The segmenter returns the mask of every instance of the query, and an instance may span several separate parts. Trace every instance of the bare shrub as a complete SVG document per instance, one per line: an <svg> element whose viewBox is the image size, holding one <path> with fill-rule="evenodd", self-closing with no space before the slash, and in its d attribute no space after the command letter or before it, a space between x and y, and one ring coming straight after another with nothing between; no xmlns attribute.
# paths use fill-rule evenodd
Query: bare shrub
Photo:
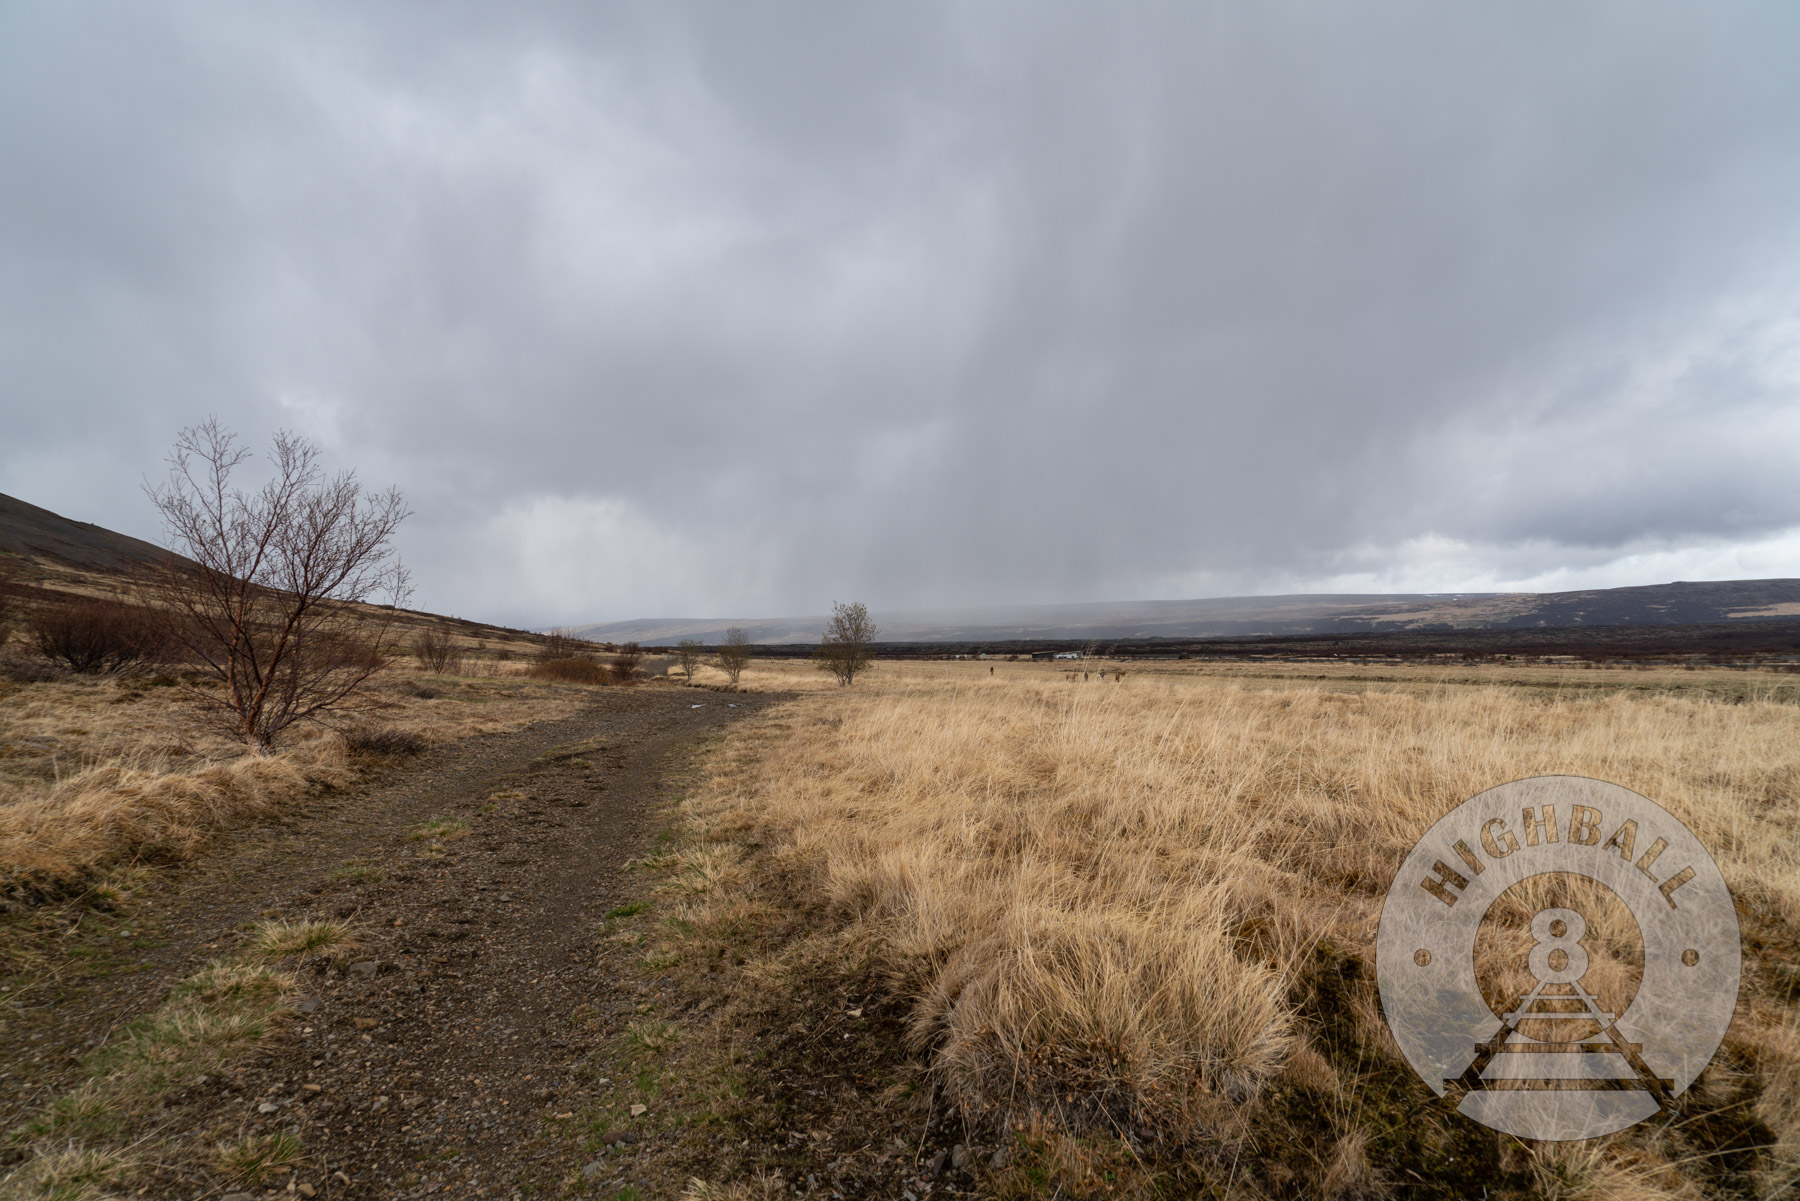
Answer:
<svg viewBox="0 0 1800 1201"><path fill-rule="evenodd" d="M61 678L61 671L53 665L38 660L26 658L10 658L0 661L0 679L18 683L45 683Z"/></svg>
<svg viewBox="0 0 1800 1201"><path fill-rule="evenodd" d="M232 485L233 472L250 456L215 419L181 432L171 454L168 480L148 490L182 559L172 555L152 581L161 603L175 616L173 635L220 687L195 690L195 697L219 715L225 728L260 755L291 725L346 707L395 649L394 609L409 596L408 577L392 546L394 532L408 514L398 490L367 494L351 471L325 478L316 445L285 431L275 434L270 481L252 493ZM371 609L367 602L384 593L393 607Z"/></svg>
<svg viewBox="0 0 1800 1201"><path fill-rule="evenodd" d="M16 616L19 605L19 595L17 587L18 569L11 556L0 558L0 646L6 641L12 620Z"/></svg>
<svg viewBox="0 0 1800 1201"><path fill-rule="evenodd" d="M679 642L676 654L677 659L683 670L686 683L692 684L695 670L701 664L705 651L705 645L698 640L684 639Z"/></svg>
<svg viewBox="0 0 1800 1201"><path fill-rule="evenodd" d="M733 685L737 684L751 657L751 643L746 631L738 627L731 627L726 630L724 641L718 648L715 661L720 670L724 672Z"/></svg>
<svg viewBox="0 0 1800 1201"><path fill-rule="evenodd" d="M540 660L531 666L530 675L535 678L566 683L604 685L612 682L613 677L607 666L587 657L571 657L569 658Z"/></svg>
<svg viewBox="0 0 1800 1201"><path fill-rule="evenodd" d="M463 655L448 632L429 628L417 635L413 643L413 654L426 670L434 674L455 674L462 670Z"/></svg>
<svg viewBox="0 0 1800 1201"><path fill-rule="evenodd" d="M75 596L41 606L28 622L29 639L42 656L81 675L117 671L134 663L159 658L165 642L165 625L142 607L108 599Z"/></svg>
<svg viewBox="0 0 1800 1201"><path fill-rule="evenodd" d="M577 636L570 631L560 630L548 632L536 653L536 658L542 661L562 660L583 657L595 650L594 644Z"/></svg>
<svg viewBox="0 0 1800 1201"><path fill-rule="evenodd" d="M612 671L614 679L620 684L629 684L639 678L641 674L642 650L637 642L627 642L620 647L612 662Z"/></svg>
<svg viewBox="0 0 1800 1201"><path fill-rule="evenodd" d="M846 604L834 602L832 618L821 640L821 646L815 654L815 663L818 668L833 675L841 687L853 684L856 676L867 670L873 659L870 647L880 630L870 618L865 604L858 602Z"/></svg>
<svg viewBox="0 0 1800 1201"><path fill-rule="evenodd" d="M427 746L426 740L417 733L392 727L354 727L343 734L346 749L358 753L391 756L413 756L423 753Z"/></svg>

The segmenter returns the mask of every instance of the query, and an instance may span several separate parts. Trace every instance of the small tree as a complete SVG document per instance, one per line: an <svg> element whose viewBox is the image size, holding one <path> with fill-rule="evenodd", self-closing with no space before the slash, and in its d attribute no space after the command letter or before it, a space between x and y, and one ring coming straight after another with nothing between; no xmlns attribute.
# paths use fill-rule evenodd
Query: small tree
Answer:
<svg viewBox="0 0 1800 1201"><path fill-rule="evenodd" d="M398 490L367 494L351 472L325 477L316 445L284 431L273 438L271 479L252 493L234 486L232 476L250 454L215 418L180 433L169 459L170 473L163 485L145 488L160 511L174 551L153 580L157 597L173 617L171 635L219 685L195 692L255 754L263 754L295 722L318 719L331 710L350 708L358 691L394 650L397 638L392 608L370 612L361 607L381 594L396 608L410 596L407 575L391 544L397 527L408 514Z"/></svg>
<svg viewBox="0 0 1800 1201"><path fill-rule="evenodd" d="M745 630L732 626L725 631L724 642L719 646L715 660L717 665L727 676L732 684L736 685L751 656L751 642Z"/></svg>
<svg viewBox="0 0 1800 1201"><path fill-rule="evenodd" d="M834 602L832 618L821 640L821 646L815 654L815 663L818 668L833 675L841 686L852 685L856 676L869 668L873 658L870 647L880 631L868 614L866 605L860 602L845 604Z"/></svg>
<svg viewBox="0 0 1800 1201"><path fill-rule="evenodd" d="M683 669L686 682L692 684L696 667L701 663L705 650L705 644L699 640L683 639L678 644L676 656Z"/></svg>
<svg viewBox="0 0 1800 1201"><path fill-rule="evenodd" d="M434 674L456 673L461 671L462 655L450 634L442 629L428 629L419 633L414 640L412 652L426 670Z"/></svg>
<svg viewBox="0 0 1800 1201"><path fill-rule="evenodd" d="M642 658L642 652L637 642L627 642L620 647L611 664L614 679L620 684L631 684L640 673L640 665Z"/></svg>

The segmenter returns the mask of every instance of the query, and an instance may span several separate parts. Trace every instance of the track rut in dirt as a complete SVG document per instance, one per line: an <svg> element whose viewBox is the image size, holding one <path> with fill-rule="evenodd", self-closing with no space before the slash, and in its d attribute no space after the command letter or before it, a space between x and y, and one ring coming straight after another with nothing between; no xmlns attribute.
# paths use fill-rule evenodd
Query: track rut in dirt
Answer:
<svg viewBox="0 0 1800 1201"><path fill-rule="evenodd" d="M318 802L280 825L223 840L223 851L159 888L158 916L142 923L161 945L131 962L132 973L73 982L35 1020L41 1037L4 1067L19 1089L11 1120L37 1107L73 1078L74 1057L124 1020L152 1008L171 984L233 946L241 926L263 917L347 919L355 925L362 946L348 958L299 968L299 1019L290 1036L240 1071L166 1099L166 1121L231 1137L286 1131L298 1133L306 1149L302 1164L279 1187L319 1196L513 1196L515 1182L544 1175L544 1122L566 1099L594 1028L571 1019L585 1007L614 1008L597 948L605 913L631 896L625 863L645 850L693 749L775 698L654 686L598 693L591 710L516 733L470 739L432 751L375 786ZM172 1169L157 1185L168 1196L218 1195L200 1179ZM467 824L435 839L418 835L437 818Z"/></svg>

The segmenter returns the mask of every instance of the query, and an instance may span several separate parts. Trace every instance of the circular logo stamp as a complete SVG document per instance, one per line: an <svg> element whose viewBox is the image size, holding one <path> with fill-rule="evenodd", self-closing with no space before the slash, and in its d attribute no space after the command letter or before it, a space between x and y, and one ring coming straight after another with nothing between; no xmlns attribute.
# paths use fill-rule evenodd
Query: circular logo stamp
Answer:
<svg viewBox="0 0 1800 1201"><path fill-rule="evenodd" d="M1706 1066L1722 1040L1735 1008L1741 971L1739 930L1731 896L1713 859L1685 826L1653 801L1612 783L1578 777L1550 776L1510 782L1472 797L1435 823L1410 851L1384 902L1377 939L1377 976L1384 1016L1407 1061L1431 1089L1467 1117L1514 1136L1542 1140L1585 1140L1621 1130L1670 1106Z"/></svg>

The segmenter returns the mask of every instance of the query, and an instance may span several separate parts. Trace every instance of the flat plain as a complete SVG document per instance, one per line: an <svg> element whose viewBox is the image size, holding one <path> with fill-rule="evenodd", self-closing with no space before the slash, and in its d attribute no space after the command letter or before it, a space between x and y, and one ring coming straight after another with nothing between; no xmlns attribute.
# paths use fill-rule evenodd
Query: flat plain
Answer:
<svg viewBox="0 0 1800 1201"><path fill-rule="evenodd" d="M17 1195L85 1197L310 1191L317 1196L677 1196L1778 1197L1792 1191L1800 1166L1800 677L1785 672L1536 665L887 661L846 689L799 661L755 660L735 692L715 670L623 688L533 683L515 673L430 677L402 662L380 679L381 722L422 736L422 753L382 756L321 732L262 762L208 741L151 677L13 683L0 698L8 754L4 819L16 891L4 923L7 975L0 1046L20 1100L8 1111ZM1400 858L1437 816L1493 784L1544 773L1595 776L1641 792L1681 817L1713 851L1737 899L1746 967L1735 1020L1712 1066L1670 1114L1596 1143L1531 1145L1449 1114L1399 1058L1382 1018L1372 965L1376 916ZM1601 930L1592 944L1596 981L1629 984L1633 950Z"/></svg>

